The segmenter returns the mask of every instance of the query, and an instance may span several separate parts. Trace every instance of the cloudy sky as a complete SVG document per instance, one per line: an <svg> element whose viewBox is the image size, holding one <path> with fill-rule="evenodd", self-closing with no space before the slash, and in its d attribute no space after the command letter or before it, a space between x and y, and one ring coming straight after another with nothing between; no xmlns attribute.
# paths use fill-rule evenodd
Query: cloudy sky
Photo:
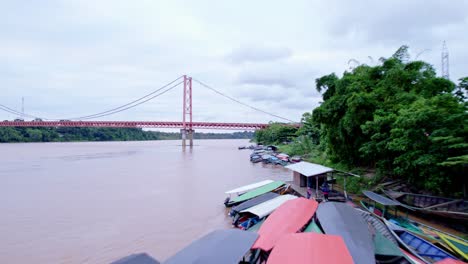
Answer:
<svg viewBox="0 0 468 264"><path fill-rule="evenodd" d="M137 1L101 0L52 1L0 0L0 80L1 84L0 103L15 109L21 109L21 96L25 97L25 112L41 117L62 119L93 114L124 104L154 90L186 73L243 102L293 120L299 120L301 114L316 107L322 98L315 90L314 79L335 71L339 76L351 66L350 58L373 66L381 56L388 57L401 45L408 44L413 60L416 56L433 64L440 75L440 56L443 40L447 41L450 54L450 76L453 81L468 74L468 1L456 0L340 1L336 0L318 1L176 1L141 0ZM194 83L194 121L267 122L276 119L232 102ZM150 102L132 110L105 117L100 120L182 120L182 89L179 87ZM0 111L0 119L11 119L17 117Z"/></svg>

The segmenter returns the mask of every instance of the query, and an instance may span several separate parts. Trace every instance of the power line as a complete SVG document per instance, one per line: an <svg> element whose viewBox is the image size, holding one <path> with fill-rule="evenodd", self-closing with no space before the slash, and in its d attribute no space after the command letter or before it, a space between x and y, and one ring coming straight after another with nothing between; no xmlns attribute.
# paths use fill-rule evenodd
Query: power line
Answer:
<svg viewBox="0 0 468 264"><path fill-rule="evenodd" d="M126 107L144 99L164 89L174 83L178 80L184 76L181 76L176 79L163 86L152 92L148 94L133 101L118 107L108 110L98 113L90 115L80 117L72 118L67 118L71 120L76 119L80 120L83 119L89 119L100 116L105 116L106 113L112 112ZM135 104L138 105L140 104Z"/></svg>
<svg viewBox="0 0 468 264"><path fill-rule="evenodd" d="M285 120L292 123L296 123L296 122L287 118L282 117L272 113L270 113L261 109L249 105L240 101L221 92L198 80L193 78L193 80L201 85L206 88L226 98L230 99L230 100L247 107L259 112L275 117L280 119Z"/></svg>

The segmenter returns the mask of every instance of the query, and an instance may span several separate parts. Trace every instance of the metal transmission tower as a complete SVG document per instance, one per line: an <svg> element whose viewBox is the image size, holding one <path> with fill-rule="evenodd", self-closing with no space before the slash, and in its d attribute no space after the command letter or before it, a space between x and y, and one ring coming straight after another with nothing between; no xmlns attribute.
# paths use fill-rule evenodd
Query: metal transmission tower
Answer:
<svg viewBox="0 0 468 264"><path fill-rule="evenodd" d="M182 146L185 147L186 145L186 139L188 139L190 147L193 147L193 137L194 129L193 131L192 112L192 78L185 75L183 77L183 82L184 86L183 91L183 128L181 129L182 141Z"/></svg>
<svg viewBox="0 0 468 264"><path fill-rule="evenodd" d="M446 79L449 79L449 55L448 50L446 44L445 40L443 43L441 58L442 77Z"/></svg>

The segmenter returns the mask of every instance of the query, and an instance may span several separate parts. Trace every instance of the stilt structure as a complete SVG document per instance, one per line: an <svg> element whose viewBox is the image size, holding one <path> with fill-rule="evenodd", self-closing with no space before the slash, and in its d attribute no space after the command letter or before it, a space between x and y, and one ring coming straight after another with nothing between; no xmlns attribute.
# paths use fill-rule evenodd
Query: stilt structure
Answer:
<svg viewBox="0 0 468 264"><path fill-rule="evenodd" d="M189 146L193 148L193 132L194 134L192 119L192 78L184 75L183 101L183 127L181 130L182 142L182 146L186 148L186 140L189 139Z"/></svg>

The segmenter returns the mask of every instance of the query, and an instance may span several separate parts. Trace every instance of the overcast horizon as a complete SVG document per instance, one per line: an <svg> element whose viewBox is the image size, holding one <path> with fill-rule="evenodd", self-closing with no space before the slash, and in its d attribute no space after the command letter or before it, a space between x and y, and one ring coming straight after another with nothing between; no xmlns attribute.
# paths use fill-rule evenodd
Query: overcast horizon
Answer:
<svg viewBox="0 0 468 264"><path fill-rule="evenodd" d="M315 79L333 72L340 75L358 62L376 66L380 57L390 57L402 44L410 47L411 61L417 58L431 63L440 77L442 42L446 41L450 56L450 79L456 83L460 77L468 76L466 65L468 58L468 1L438 1L434 0L394 1L291 1L280 3L268 1L244 1L226 2L198 1L191 3L180 1L161 2L149 1L46 1L2 1L0 12L0 78L3 88L0 97L0 104L21 111L21 97L25 97L25 112L40 117L61 119L97 113L125 104L158 88L184 74L191 76L238 100L292 120L299 121L302 114L318 106L322 96L315 90ZM282 120L257 112L219 96L194 82L193 87L193 103L194 121L263 123ZM96 120L135 120L178 121L182 119L182 85L166 94L136 108ZM13 119L18 116L0 111L0 119Z"/></svg>

